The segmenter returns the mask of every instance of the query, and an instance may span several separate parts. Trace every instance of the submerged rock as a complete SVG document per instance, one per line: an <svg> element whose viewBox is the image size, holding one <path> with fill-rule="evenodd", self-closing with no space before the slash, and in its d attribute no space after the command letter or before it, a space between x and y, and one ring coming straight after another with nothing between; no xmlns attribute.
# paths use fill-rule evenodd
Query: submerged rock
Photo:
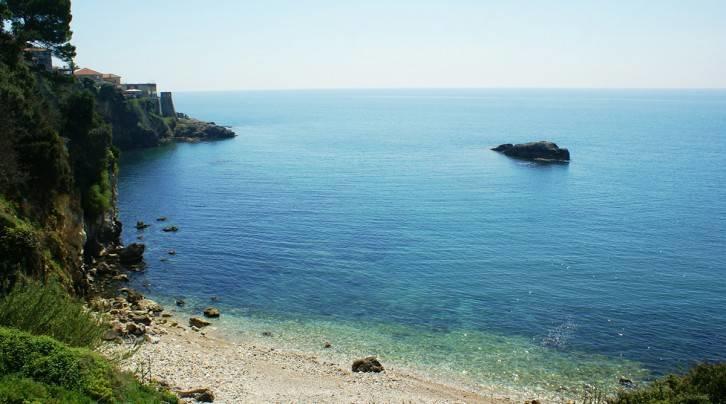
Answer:
<svg viewBox="0 0 726 404"><path fill-rule="evenodd" d="M208 326L212 323L208 321L198 317L191 317L189 320L189 325L192 326L200 328L207 326Z"/></svg>
<svg viewBox="0 0 726 404"><path fill-rule="evenodd" d="M204 316L212 318L216 318L220 316L220 312L219 309L212 307L207 307L203 312Z"/></svg>
<svg viewBox="0 0 726 404"><path fill-rule="evenodd" d="M150 225L145 223L142 221L137 221L135 228L139 230L141 230L150 227Z"/></svg>
<svg viewBox="0 0 726 404"><path fill-rule="evenodd" d="M171 225L173 226L168 226L163 228L162 230L165 232L176 232L180 229L176 226Z"/></svg>
<svg viewBox="0 0 726 404"><path fill-rule="evenodd" d="M366 358L357 360L353 362L352 367L352 372L373 372L377 373L383 371L384 369L381 363L380 363L375 356L371 356Z"/></svg>
<svg viewBox="0 0 726 404"><path fill-rule="evenodd" d="M522 159L546 162L569 162L570 158L569 150L565 148L559 148L555 143L546 141L533 142L520 144L503 144L491 149L491 150L502 153L510 157Z"/></svg>
<svg viewBox="0 0 726 404"><path fill-rule="evenodd" d="M635 387L635 383L630 379L625 377L620 377L619 380L619 384L624 387L627 388L633 388Z"/></svg>
<svg viewBox="0 0 726 404"><path fill-rule="evenodd" d="M159 217L155 220L158 221L165 221L168 219L164 216L160 216L162 217Z"/></svg>

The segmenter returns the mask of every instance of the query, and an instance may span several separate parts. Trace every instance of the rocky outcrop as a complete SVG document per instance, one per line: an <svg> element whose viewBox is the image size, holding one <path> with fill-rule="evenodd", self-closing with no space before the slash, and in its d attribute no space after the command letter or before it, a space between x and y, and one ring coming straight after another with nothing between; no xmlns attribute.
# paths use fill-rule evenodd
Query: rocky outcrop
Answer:
<svg viewBox="0 0 726 404"><path fill-rule="evenodd" d="M159 325L167 323L167 319L160 314L164 309L157 303L149 299L146 299L139 293L127 288L122 288L119 296L112 298L95 297L89 302L89 306L96 312L103 313L109 327L102 336L102 340L121 343L125 340L129 342L138 342L142 340L153 343L159 342L156 336L167 332Z"/></svg>
<svg viewBox="0 0 726 404"><path fill-rule="evenodd" d="M357 360L353 362L352 367L352 372L376 372L374 373L382 372L384 369L381 363L380 363L375 356L371 356L366 358Z"/></svg>
<svg viewBox="0 0 726 404"><path fill-rule="evenodd" d="M132 243L126 247L119 250L118 254L119 258L121 264L128 265L133 265L141 263L143 259L143 254L145 250L145 245L141 243Z"/></svg>
<svg viewBox="0 0 726 404"><path fill-rule="evenodd" d="M213 122L206 122L190 118L177 118L174 125L174 139L182 141L197 141L216 140L232 138L236 136L235 132L225 127L217 125Z"/></svg>
<svg viewBox="0 0 726 404"><path fill-rule="evenodd" d="M502 153L510 157L528 160L546 162L569 162L571 156L567 148L559 148L555 143L546 141L533 142L520 144L503 144L491 149L491 150Z"/></svg>

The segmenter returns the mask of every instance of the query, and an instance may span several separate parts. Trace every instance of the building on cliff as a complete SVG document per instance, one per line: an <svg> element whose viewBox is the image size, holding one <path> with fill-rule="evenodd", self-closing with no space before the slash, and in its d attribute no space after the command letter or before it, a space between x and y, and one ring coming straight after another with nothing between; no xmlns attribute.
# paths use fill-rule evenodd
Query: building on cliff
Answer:
<svg viewBox="0 0 726 404"><path fill-rule="evenodd" d="M73 72L73 75L79 79L89 79L99 84L108 83L116 86L120 85L121 77L117 75L109 73L103 73L87 68L81 68Z"/></svg>
<svg viewBox="0 0 726 404"><path fill-rule="evenodd" d="M131 94L137 94L141 96L157 97L157 88L156 83L127 83L125 84L121 84L121 88L125 94L131 90L139 90L131 92Z"/></svg>
<svg viewBox="0 0 726 404"><path fill-rule="evenodd" d="M161 115L165 117L175 117L177 116L173 102L172 96L172 92L161 92L160 96Z"/></svg>

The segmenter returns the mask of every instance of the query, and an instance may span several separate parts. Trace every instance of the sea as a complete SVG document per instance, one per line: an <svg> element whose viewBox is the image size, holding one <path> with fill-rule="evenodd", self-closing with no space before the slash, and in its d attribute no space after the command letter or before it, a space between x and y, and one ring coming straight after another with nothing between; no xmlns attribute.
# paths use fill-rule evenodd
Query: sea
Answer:
<svg viewBox="0 0 726 404"><path fill-rule="evenodd" d="M439 380L443 378L481 390L581 395L592 389L613 392L625 378L637 384L670 372L681 372L699 361L726 361L726 90L401 89L202 92L174 92L175 109L200 119L231 127L238 135L234 139L190 144L180 143L122 153L119 182L119 203L125 241L146 243L146 270L133 276L131 285L183 315L199 314L207 306L219 307L223 316L213 325L231 339L256 340L345 362L375 354L387 368L408 369ZM570 164L543 164L511 159L489 149L503 143L519 143L546 139L571 150ZM139 219L153 225L137 232L133 225ZM167 225L178 225L179 232L162 232ZM175 299L185 299L185 307L175 307Z"/></svg>

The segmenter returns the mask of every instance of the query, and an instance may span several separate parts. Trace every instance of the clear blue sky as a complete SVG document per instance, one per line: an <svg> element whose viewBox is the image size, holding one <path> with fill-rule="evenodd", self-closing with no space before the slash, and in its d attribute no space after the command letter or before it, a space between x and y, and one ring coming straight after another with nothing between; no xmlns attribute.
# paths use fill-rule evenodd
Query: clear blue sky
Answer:
<svg viewBox="0 0 726 404"><path fill-rule="evenodd" d="M126 82L155 81L165 90L439 87L716 88L726 88L726 0L530 0L440 0L359 0L264 0L256 1L126 0L119 2L92 0L73 0L73 41L78 48L78 65L121 75Z"/></svg>

